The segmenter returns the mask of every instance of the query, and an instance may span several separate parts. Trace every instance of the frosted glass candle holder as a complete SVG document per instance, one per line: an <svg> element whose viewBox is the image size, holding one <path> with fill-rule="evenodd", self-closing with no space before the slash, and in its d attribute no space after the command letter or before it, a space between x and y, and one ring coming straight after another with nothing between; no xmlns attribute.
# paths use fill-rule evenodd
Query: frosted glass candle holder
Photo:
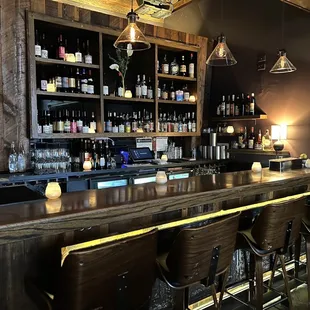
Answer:
<svg viewBox="0 0 310 310"><path fill-rule="evenodd" d="M167 177L166 173L163 171L158 171L156 175L156 183L159 184L166 184L168 180Z"/></svg>
<svg viewBox="0 0 310 310"><path fill-rule="evenodd" d="M260 162L254 162L252 165L252 172L256 173L260 173L262 171L262 167Z"/></svg>
<svg viewBox="0 0 310 310"><path fill-rule="evenodd" d="M49 182L47 186L45 192L45 196L49 199L56 199L60 197L62 193L61 190L60 186L59 186L58 182Z"/></svg>

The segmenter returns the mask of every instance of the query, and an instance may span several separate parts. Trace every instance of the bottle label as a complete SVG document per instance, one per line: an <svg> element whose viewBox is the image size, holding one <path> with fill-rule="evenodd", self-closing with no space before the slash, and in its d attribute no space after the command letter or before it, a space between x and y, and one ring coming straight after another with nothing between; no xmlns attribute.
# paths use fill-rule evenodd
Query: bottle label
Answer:
<svg viewBox="0 0 310 310"><path fill-rule="evenodd" d="M82 131L84 133L89 133L89 127L87 126L83 126Z"/></svg>
<svg viewBox="0 0 310 310"><path fill-rule="evenodd" d="M100 157L99 164L101 168L105 167L105 158L104 157Z"/></svg>
<svg viewBox="0 0 310 310"><path fill-rule="evenodd" d="M119 131L119 130L118 126L113 126L112 131L114 133L118 133Z"/></svg>
<svg viewBox="0 0 310 310"><path fill-rule="evenodd" d="M69 78L67 77L62 77L62 87L66 89L69 88Z"/></svg>
<svg viewBox="0 0 310 310"><path fill-rule="evenodd" d="M111 121L107 121L106 126L107 133L108 132L112 132L112 122Z"/></svg>
<svg viewBox="0 0 310 310"><path fill-rule="evenodd" d="M190 93L188 92L184 92L184 99L185 101L189 101L190 95Z"/></svg>
<svg viewBox="0 0 310 310"><path fill-rule="evenodd" d="M254 140L253 139L249 139L248 142L248 147L249 149L253 149L254 147Z"/></svg>
<svg viewBox="0 0 310 310"><path fill-rule="evenodd" d="M167 91L163 91L162 94L162 99L167 100L168 98L168 92Z"/></svg>
<svg viewBox="0 0 310 310"><path fill-rule="evenodd" d="M57 124L57 131L59 132L63 132L64 130L64 122L62 121L58 121Z"/></svg>
<svg viewBox="0 0 310 310"><path fill-rule="evenodd" d="M69 86L69 88L76 88L76 82L75 78L69 78L68 82Z"/></svg>
<svg viewBox="0 0 310 310"><path fill-rule="evenodd" d="M141 88L142 97L143 96L147 96L147 86L145 85L144 84Z"/></svg>
<svg viewBox="0 0 310 310"><path fill-rule="evenodd" d="M65 47L64 46L60 46L58 49L58 55L60 59L65 59Z"/></svg>
<svg viewBox="0 0 310 310"><path fill-rule="evenodd" d="M188 131L191 132L192 130L192 124L189 120L188 124L187 128L188 126Z"/></svg>
<svg viewBox="0 0 310 310"><path fill-rule="evenodd" d="M35 45L35 56L37 56L41 57L41 46L39 45Z"/></svg>
<svg viewBox="0 0 310 310"><path fill-rule="evenodd" d="M186 71L186 65L181 65L180 68L180 72L182 73L186 73L187 69Z"/></svg>
<svg viewBox="0 0 310 310"><path fill-rule="evenodd" d="M167 74L169 74L169 64L163 64L162 67L162 73Z"/></svg>
<svg viewBox="0 0 310 310"><path fill-rule="evenodd" d="M122 87L118 87L118 96L121 97L123 96L123 88Z"/></svg>
<svg viewBox="0 0 310 310"><path fill-rule="evenodd" d="M97 122L93 121L91 122L90 123L90 129L93 129L95 132L97 128L96 123Z"/></svg>
<svg viewBox="0 0 310 310"><path fill-rule="evenodd" d="M140 85L136 86L136 97L139 98L140 98L142 94L142 90Z"/></svg>
<svg viewBox="0 0 310 310"><path fill-rule="evenodd" d="M94 94L94 85L87 85L87 93L90 94Z"/></svg>
<svg viewBox="0 0 310 310"><path fill-rule="evenodd" d="M88 85L84 83L82 84L81 85L81 89L82 93L87 93L88 89Z"/></svg>
<svg viewBox="0 0 310 310"><path fill-rule="evenodd" d="M120 124L119 127L119 131L120 133L124 133L125 132L125 128L124 124Z"/></svg>
<svg viewBox="0 0 310 310"><path fill-rule="evenodd" d="M90 55L85 55L85 63L88 64L92 64L92 56Z"/></svg>
<svg viewBox="0 0 310 310"><path fill-rule="evenodd" d="M60 88L62 88L62 77L61 76L57 76L56 79L56 87L59 91Z"/></svg>
<svg viewBox="0 0 310 310"><path fill-rule="evenodd" d="M251 101L249 109L250 114L254 114L255 105L253 101L252 103Z"/></svg>
<svg viewBox="0 0 310 310"><path fill-rule="evenodd" d="M152 120L150 123L150 132L153 132L154 130L154 124Z"/></svg>
<svg viewBox="0 0 310 310"><path fill-rule="evenodd" d="M48 59L48 50L44 49L42 49L41 52L41 57L45 59Z"/></svg>
<svg viewBox="0 0 310 310"><path fill-rule="evenodd" d="M73 133L77 133L77 122L73 121L71 123L70 132Z"/></svg>
<svg viewBox="0 0 310 310"><path fill-rule="evenodd" d="M132 132L131 131L131 124L128 122L126 122L125 128L125 132L128 133Z"/></svg>
<svg viewBox="0 0 310 310"><path fill-rule="evenodd" d="M83 130L83 121L82 120L78 120L76 123L78 132L81 133Z"/></svg>
<svg viewBox="0 0 310 310"><path fill-rule="evenodd" d="M109 86L105 85L103 87L103 95L108 96L109 94Z"/></svg>
<svg viewBox="0 0 310 310"><path fill-rule="evenodd" d="M38 124L37 128L38 134L42 134L42 126Z"/></svg>
<svg viewBox="0 0 310 310"><path fill-rule="evenodd" d="M47 91L47 84L48 84L47 80L41 80L41 90L43 91Z"/></svg>
<svg viewBox="0 0 310 310"><path fill-rule="evenodd" d="M239 116L240 114L239 107L237 104L235 107L235 116Z"/></svg>
<svg viewBox="0 0 310 310"><path fill-rule="evenodd" d="M171 74L173 75L177 75L179 72L179 66L175 65L171 66Z"/></svg>
<svg viewBox="0 0 310 310"><path fill-rule="evenodd" d="M64 129L65 133L70 133L71 128L71 124L70 121L65 121L64 125Z"/></svg>
<svg viewBox="0 0 310 310"><path fill-rule="evenodd" d="M179 101L184 101L184 92L182 90L178 90L177 92L176 90L176 100Z"/></svg>
<svg viewBox="0 0 310 310"><path fill-rule="evenodd" d="M75 61L79 63L83 62L82 61L82 53L80 52L76 52L75 55Z"/></svg>
<svg viewBox="0 0 310 310"><path fill-rule="evenodd" d="M152 89L148 89L147 92L147 98L149 99L153 99L153 90Z"/></svg>
<svg viewBox="0 0 310 310"><path fill-rule="evenodd" d="M189 77L194 78L194 73L195 67L194 63L190 63L189 66Z"/></svg>
<svg viewBox="0 0 310 310"><path fill-rule="evenodd" d="M192 132L196 132L196 123L192 123Z"/></svg>
<svg viewBox="0 0 310 310"><path fill-rule="evenodd" d="M50 130L48 129L50 129L48 124L44 124L46 125L43 125L43 133L48 134L50 133Z"/></svg>

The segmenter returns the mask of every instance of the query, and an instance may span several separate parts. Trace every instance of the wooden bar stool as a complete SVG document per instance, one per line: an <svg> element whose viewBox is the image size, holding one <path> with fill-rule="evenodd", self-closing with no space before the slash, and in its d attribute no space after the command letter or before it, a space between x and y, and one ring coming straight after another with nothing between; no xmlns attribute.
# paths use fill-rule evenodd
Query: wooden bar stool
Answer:
<svg viewBox="0 0 310 310"><path fill-rule="evenodd" d="M234 251L239 220L240 212L231 216L223 218L216 222L208 225L197 228L186 228L180 231L176 237L169 252L162 255L157 259L160 274L163 280L172 288L181 294L180 302L176 304L175 309L180 310L188 309L189 303L189 288L192 284L201 283L207 286L211 286L214 304L217 309L220 309L227 280L230 265ZM223 275L223 282L219 300L217 300L215 284L215 278L219 275Z"/></svg>
<svg viewBox="0 0 310 310"><path fill-rule="evenodd" d="M277 260L280 259L286 292L286 298L289 302L290 309L292 309L292 302L284 258L284 254L288 253L288 248L295 243L298 238L301 225L301 220L305 213L304 198L300 198L294 200L272 205L265 207L250 229L238 232L237 245L237 249L245 250L250 252L250 298L251 306L255 301L255 309L263 309L264 297L263 269L262 262L262 258L272 254L276 254L269 287L272 291L272 282L276 268ZM254 286L254 278L256 284Z"/></svg>
<svg viewBox="0 0 310 310"><path fill-rule="evenodd" d="M80 250L73 251L66 257L62 266L55 291L55 295L51 296L36 286L35 280L26 279L26 288L27 292L31 298L36 304L40 310L88 310L92 309L103 310L127 310L148 309L148 305L152 294L152 287L156 279L157 229L143 235Z"/></svg>

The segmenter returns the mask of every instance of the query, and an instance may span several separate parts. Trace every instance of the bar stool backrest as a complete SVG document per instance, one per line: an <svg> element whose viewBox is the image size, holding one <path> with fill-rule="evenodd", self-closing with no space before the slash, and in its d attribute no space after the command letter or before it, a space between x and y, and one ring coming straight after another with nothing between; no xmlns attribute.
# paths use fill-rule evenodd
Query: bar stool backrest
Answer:
<svg viewBox="0 0 310 310"><path fill-rule="evenodd" d="M238 213L231 216L221 219L214 223L198 228L183 229L177 236L168 255L166 262L173 279L176 279L178 285L187 285L204 280L208 280L208 285L213 284L215 275L222 273L229 267L233 254L235 245L240 213Z"/></svg>
<svg viewBox="0 0 310 310"><path fill-rule="evenodd" d="M254 223L252 230L252 235L256 243L261 249L269 251L270 250L280 250L280 252L286 252L288 246L294 242L298 238L301 225L301 220L305 213L305 197L277 204L272 204L265 207Z"/></svg>
<svg viewBox="0 0 310 310"><path fill-rule="evenodd" d="M55 296L54 305L53 309L62 310L128 310L134 310L139 309L150 300L152 289L156 276L157 230L152 231L139 236L95 247L71 252L65 260L61 272L61 276Z"/></svg>

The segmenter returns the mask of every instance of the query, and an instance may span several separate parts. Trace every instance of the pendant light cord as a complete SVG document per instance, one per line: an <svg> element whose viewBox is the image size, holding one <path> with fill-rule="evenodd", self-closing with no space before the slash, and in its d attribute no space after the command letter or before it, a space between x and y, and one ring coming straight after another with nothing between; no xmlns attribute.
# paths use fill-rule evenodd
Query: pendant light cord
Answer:
<svg viewBox="0 0 310 310"><path fill-rule="evenodd" d="M282 43L282 47L280 48L284 48L284 41L285 27L284 23L285 19L285 4L282 0L282 14L281 29Z"/></svg>
<svg viewBox="0 0 310 310"><path fill-rule="evenodd" d="M133 0L131 0L131 10L133 13Z"/></svg>
<svg viewBox="0 0 310 310"><path fill-rule="evenodd" d="M224 17L224 5L223 0L221 0L221 25L223 23Z"/></svg>

